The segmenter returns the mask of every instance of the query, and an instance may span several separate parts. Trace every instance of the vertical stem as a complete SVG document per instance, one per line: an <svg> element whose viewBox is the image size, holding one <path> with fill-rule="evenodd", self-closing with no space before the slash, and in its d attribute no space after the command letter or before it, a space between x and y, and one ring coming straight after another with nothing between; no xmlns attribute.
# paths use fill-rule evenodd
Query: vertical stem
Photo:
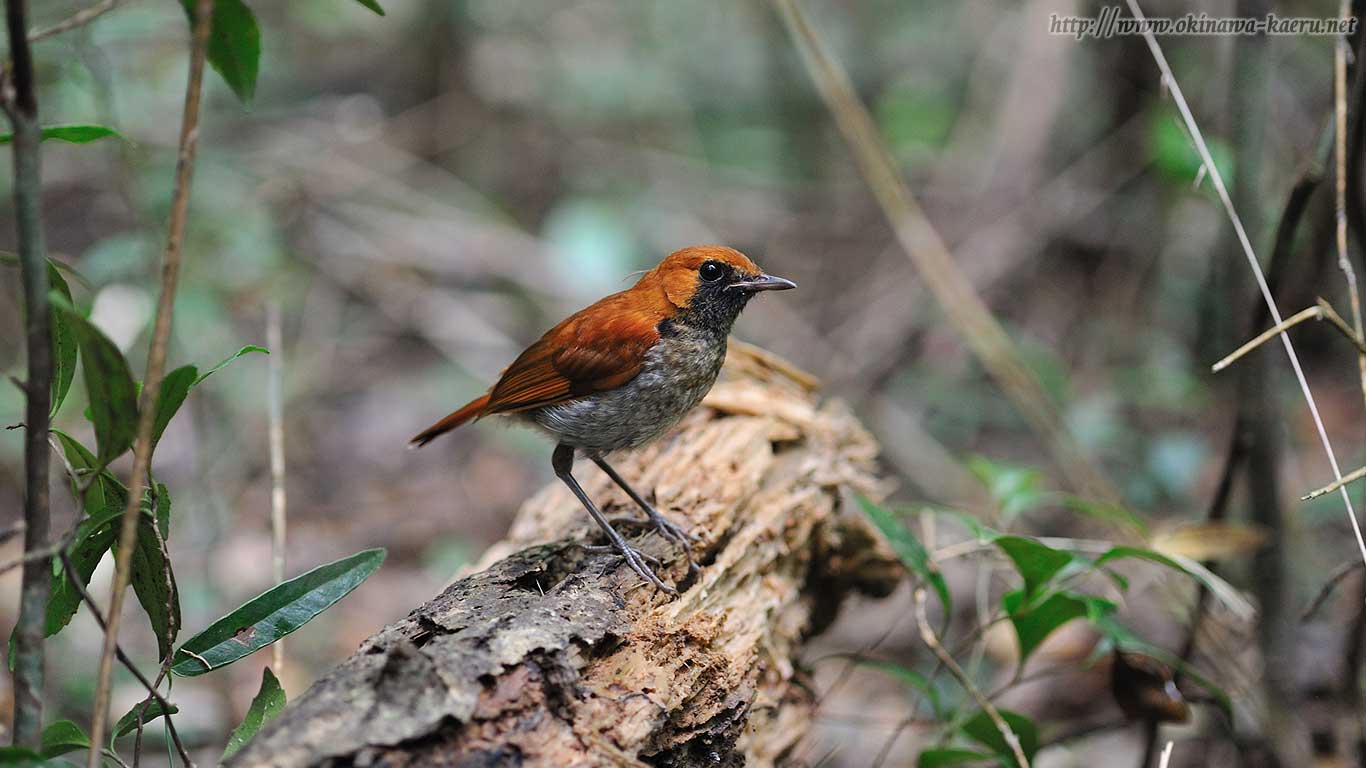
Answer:
<svg viewBox="0 0 1366 768"><path fill-rule="evenodd" d="M274 584L284 582L286 542L286 504L283 408L283 350L280 303L272 300L268 308L267 331L267 344L270 350L268 369L269 444L272 482L271 511L272 553L272 573ZM272 666L277 677L281 674L284 663L284 641L276 641L272 647Z"/></svg>
<svg viewBox="0 0 1366 768"><path fill-rule="evenodd" d="M139 401L139 415L132 472L128 482L128 505L122 520L118 543L115 577L99 667L90 736L92 744L103 744L108 713L111 677L124 598L130 579L131 559L135 545L144 483L150 467L152 435L156 402L163 378L189 202L190 185L197 142L202 80L212 17L213 0L197 0L195 7L189 73L183 113L167 242L163 259L161 289L142 392ZM100 768L101 756L97 750L90 750L88 768Z"/></svg>
<svg viewBox="0 0 1366 768"><path fill-rule="evenodd" d="M6 9L14 92L9 107L14 136L14 202L26 316L28 372L26 385L25 448L25 552L32 552L46 547L49 534L48 435L52 372L52 352L50 326L49 287L41 213L40 130L31 55L27 38L25 0L7 0ZM14 745L35 748L41 746L45 611L49 591L50 557L28 561L23 568L19 622L16 629Z"/></svg>

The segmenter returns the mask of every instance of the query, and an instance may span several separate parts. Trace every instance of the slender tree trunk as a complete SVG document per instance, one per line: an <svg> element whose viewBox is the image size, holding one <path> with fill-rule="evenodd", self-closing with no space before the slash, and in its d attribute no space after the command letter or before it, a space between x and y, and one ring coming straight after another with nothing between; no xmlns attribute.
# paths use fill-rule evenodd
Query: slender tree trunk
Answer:
<svg viewBox="0 0 1366 768"><path fill-rule="evenodd" d="M41 217L40 129L24 0L6 0L6 17L9 35L13 100L7 105L13 129L14 201L26 318L28 371L26 384L25 449L25 552L35 552L47 546L49 533L48 448L47 439L51 401L52 355L50 326L49 285ZM44 620L49 588L50 558L35 558L23 567L19 621L15 633L14 701L14 745L38 748L41 742L44 665Z"/></svg>

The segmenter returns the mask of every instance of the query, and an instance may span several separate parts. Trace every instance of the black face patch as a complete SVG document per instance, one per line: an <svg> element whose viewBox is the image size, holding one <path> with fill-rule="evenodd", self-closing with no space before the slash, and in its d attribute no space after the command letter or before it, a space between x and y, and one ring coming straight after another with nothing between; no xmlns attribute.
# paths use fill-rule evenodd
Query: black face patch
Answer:
<svg viewBox="0 0 1366 768"><path fill-rule="evenodd" d="M731 284L741 279L732 272L727 277L711 282L700 280L687 308L679 312L674 321L694 328L703 329L721 336L728 335L733 324L754 294L746 290L728 290Z"/></svg>

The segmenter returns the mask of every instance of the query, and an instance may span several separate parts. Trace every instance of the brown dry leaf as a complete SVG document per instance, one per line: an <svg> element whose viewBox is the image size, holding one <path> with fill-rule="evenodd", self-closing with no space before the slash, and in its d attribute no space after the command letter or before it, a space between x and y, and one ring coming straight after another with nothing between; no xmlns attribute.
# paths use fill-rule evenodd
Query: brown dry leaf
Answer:
<svg viewBox="0 0 1366 768"><path fill-rule="evenodd" d="M1266 531L1259 526L1228 522L1209 522L1205 523L1184 525L1174 529L1155 532L1148 543L1151 548L1163 554L1183 556L1195 561L1223 560L1252 553L1261 548L1266 543Z"/></svg>

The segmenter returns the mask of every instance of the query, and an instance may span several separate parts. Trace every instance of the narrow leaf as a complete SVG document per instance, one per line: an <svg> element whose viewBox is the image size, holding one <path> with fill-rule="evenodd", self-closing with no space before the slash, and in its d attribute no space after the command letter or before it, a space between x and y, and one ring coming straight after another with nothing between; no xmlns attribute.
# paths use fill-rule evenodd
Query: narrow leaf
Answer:
<svg viewBox="0 0 1366 768"><path fill-rule="evenodd" d="M94 455L81 443L59 429L52 429L51 433L58 439L67 462L76 470L92 472L97 468L101 469L93 481L89 481L89 486L84 495L84 507L87 515L93 515L110 506L117 506L121 509L126 506L127 489L114 475L98 463ZM89 474L82 474L78 480L73 480L73 493L80 497L79 489L75 484L88 481Z"/></svg>
<svg viewBox="0 0 1366 768"><path fill-rule="evenodd" d="M378 2L375 0L356 0L358 3L382 17L385 16L385 12Z"/></svg>
<svg viewBox="0 0 1366 768"><path fill-rule="evenodd" d="M66 321L61 311L52 306L50 313L53 344L53 371L51 403L50 413L56 415L69 390L73 380L78 357L78 347L75 334ZM59 294L69 303L73 300L69 286L54 263L48 260L48 273L51 290Z"/></svg>
<svg viewBox="0 0 1366 768"><path fill-rule="evenodd" d="M1072 554L1049 547L1034 539L1015 536L1001 536L994 541L995 545L1012 560L1024 581L1026 595L1031 598L1052 580L1054 576L1073 560Z"/></svg>
<svg viewBox="0 0 1366 768"><path fill-rule="evenodd" d="M219 371L238 359L250 353L260 353L270 355L269 350L263 347L255 345L246 345L234 353L210 368L197 378L193 383L197 385L213 374Z"/></svg>
<svg viewBox="0 0 1366 768"><path fill-rule="evenodd" d="M907 686L918 690L923 693L930 702L933 711L938 718L945 719L945 713L939 693L931 680L913 669L893 662L878 659L856 658L857 662L861 665L881 671Z"/></svg>
<svg viewBox="0 0 1366 768"><path fill-rule="evenodd" d="M1099 567L1119 559L1139 559L1158 564L1188 576L1204 586L1240 618L1249 619L1255 614L1255 608L1228 583L1198 563L1178 555L1169 556L1144 548L1125 546L1117 546L1107 551L1094 561L1094 566Z"/></svg>
<svg viewBox="0 0 1366 768"><path fill-rule="evenodd" d="M131 561L131 585L147 616L157 642L160 659L165 659L172 651L174 640L181 628L181 617L179 595L171 565L159 540L159 526L148 513L140 515L137 539Z"/></svg>
<svg viewBox="0 0 1366 768"><path fill-rule="evenodd" d="M172 672L182 676L194 676L234 662L291 633L348 594L378 568L385 556L384 549L370 549L319 567L268 590L216 622L184 643L173 658Z"/></svg>
<svg viewBox="0 0 1366 768"><path fill-rule="evenodd" d="M254 96L260 57L260 32L254 14L241 0L214 0L213 15L207 54L208 61L244 104L249 104ZM181 0L193 30L195 0Z"/></svg>
<svg viewBox="0 0 1366 768"><path fill-rule="evenodd" d="M112 506L93 516L85 518L78 524L76 535L69 553L69 558L75 571L72 575L83 587L88 585L95 569L105 553L109 551L117 537L125 507L120 504ZM45 637L54 635L67 625L79 609L82 601L79 590L75 587L60 561L56 561L50 584L50 592L45 614Z"/></svg>
<svg viewBox="0 0 1366 768"><path fill-rule="evenodd" d="M58 720L47 726L42 732L42 757L51 758L74 751L89 749L90 742L88 737L77 724L69 720Z"/></svg>
<svg viewBox="0 0 1366 768"><path fill-rule="evenodd" d="M262 682L259 689L252 701L242 723L231 734L220 762L225 761L249 742L265 723L274 718L286 704L285 693L270 668L266 666L263 670Z"/></svg>
<svg viewBox="0 0 1366 768"><path fill-rule="evenodd" d="M61 309L74 332L84 365L85 379L93 424L95 428L98 460L103 466L121 455L131 447L136 435L137 409L137 389L125 358L113 343L59 294L53 293L53 304Z"/></svg>
<svg viewBox="0 0 1366 768"><path fill-rule="evenodd" d="M198 371L194 365L186 365L173 370L164 377L158 395L153 431L152 443L154 448L159 442L164 431L185 400L190 390L198 380Z"/></svg>
<svg viewBox="0 0 1366 768"><path fill-rule="evenodd" d="M154 699L150 702L139 702L118 720L111 736L111 743L115 740L136 731L138 714L142 711L142 721L145 725L167 714L159 701ZM169 710L169 714L175 714L179 711L177 706L172 703Z"/></svg>
<svg viewBox="0 0 1366 768"><path fill-rule="evenodd" d="M912 572L929 583L939 598L945 614L949 614L951 610L950 594L946 582L921 542L917 539L906 524L890 511L860 495L856 499L864 513L884 537L903 564Z"/></svg>
<svg viewBox="0 0 1366 768"><path fill-rule="evenodd" d="M984 711L979 711L975 716L963 724L961 731L966 735L993 750L1007 766L1019 766L1012 750L997 726ZM1021 749L1027 759L1032 762L1039 745L1038 729L1031 719L1017 713L997 708L1001 717L1019 739Z"/></svg>
<svg viewBox="0 0 1366 768"><path fill-rule="evenodd" d="M56 124L41 127L41 140L59 140L71 143L83 144L107 137L123 138L118 132L111 128L105 126L92 124ZM13 134L9 132L0 133L0 145L12 143Z"/></svg>
<svg viewBox="0 0 1366 768"><path fill-rule="evenodd" d="M1014 517L1038 506L1046 500L1046 493L1041 489L1042 475L1037 469L1001 464L980 456L975 456L967 461L967 467L987 489L1006 518Z"/></svg>
<svg viewBox="0 0 1366 768"><path fill-rule="evenodd" d="M59 768L69 768L69 764L64 761L48 760L26 748L18 747L0 747L0 766L7 768L47 768L51 766Z"/></svg>

